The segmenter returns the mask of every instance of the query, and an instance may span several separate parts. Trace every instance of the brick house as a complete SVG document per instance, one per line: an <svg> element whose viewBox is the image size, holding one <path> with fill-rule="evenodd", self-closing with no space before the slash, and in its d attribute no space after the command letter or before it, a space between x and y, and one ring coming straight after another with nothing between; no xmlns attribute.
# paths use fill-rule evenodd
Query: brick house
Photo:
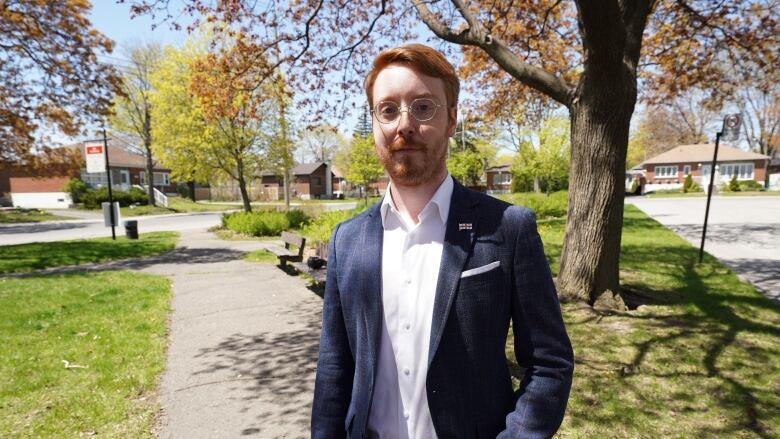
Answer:
<svg viewBox="0 0 780 439"><path fill-rule="evenodd" d="M141 154L136 153L125 147L119 142L109 140L108 144L109 166L111 173L112 188L125 191L136 185L146 185L148 179L146 175L146 157ZM153 186L165 194L176 194L177 184L170 179L171 170L155 163L153 169ZM107 173L86 174L86 168L81 170L81 179L89 186L93 188L107 186ZM71 147L79 148L83 152L84 146L82 142Z"/></svg>
<svg viewBox="0 0 780 439"><path fill-rule="evenodd" d="M498 194L503 193L509 193L511 190L512 175L510 169L510 165L502 165L496 166L489 167L485 170L487 191L489 194L496 193Z"/></svg>
<svg viewBox="0 0 780 439"><path fill-rule="evenodd" d="M69 208L73 203L69 195L63 191L63 187L72 177L68 175L36 175L23 168L8 168L0 171L0 190L7 203L17 207L30 208ZM108 141L109 162L113 189L127 191L134 185L143 185L146 181L146 160L144 156L134 153L117 143ZM176 193L176 184L170 180L170 169L155 165L153 172L154 187L165 193ZM88 174L85 169L81 169L80 178L90 187L95 188L107 185L107 173L93 174ZM84 143L67 146L67 148L76 148L83 154Z"/></svg>
<svg viewBox="0 0 780 439"><path fill-rule="evenodd" d="M627 188L631 183L630 178L636 178L638 174L645 178L644 192L649 192L666 189L676 189L681 188L687 175L691 175L693 180L703 186L708 185L711 172L711 166L714 150L714 144L697 144L693 145L681 145L647 160L633 168L634 172L626 180ZM764 186L767 175L767 168L770 157L765 155L738 149L728 145L719 145L717 171L715 183L720 184L728 183L735 175L738 181L753 180Z"/></svg>
<svg viewBox="0 0 780 439"><path fill-rule="evenodd" d="M291 170L294 177L291 187L291 197L303 199L312 199L329 197L336 191L343 191L342 185L344 180L342 175L332 167L330 169L330 179L327 175L328 164L324 162L298 164ZM263 171L260 176L260 181L263 187L263 192L276 193L279 200L283 197L283 181L271 171ZM328 183L330 183L330 187L328 190Z"/></svg>

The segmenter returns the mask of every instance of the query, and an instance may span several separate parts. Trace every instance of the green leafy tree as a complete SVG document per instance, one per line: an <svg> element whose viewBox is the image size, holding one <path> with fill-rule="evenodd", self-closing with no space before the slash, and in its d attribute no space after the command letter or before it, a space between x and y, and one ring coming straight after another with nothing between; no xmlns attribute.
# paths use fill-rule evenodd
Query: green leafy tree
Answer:
<svg viewBox="0 0 780 439"><path fill-rule="evenodd" d="M368 205L368 184L377 181L384 171L384 169L375 151L374 146L373 137L355 137L350 144L345 153L342 160L339 161L348 181L360 187L365 199L365 204Z"/></svg>
<svg viewBox="0 0 780 439"><path fill-rule="evenodd" d="M267 168L273 170L277 176L282 178L284 195L285 207L288 212L290 208L290 187L291 173L295 164L294 159L294 153L296 148L295 143L291 141L292 135L292 129L290 123L289 111L290 99L286 89L283 77L279 75L276 80L276 92L274 96L278 106L278 112L276 124L274 128L274 134L268 149L267 161L268 165Z"/></svg>
<svg viewBox="0 0 780 439"><path fill-rule="evenodd" d="M474 186L478 185L485 169L486 160L479 152L474 149L467 149L465 150L452 152L447 160L447 168L452 176L467 186Z"/></svg>
<svg viewBox="0 0 780 439"><path fill-rule="evenodd" d="M112 112L109 121L111 129L125 135L129 135L131 139L141 141L140 153L146 158L146 168L148 205L155 206L153 170L154 164L152 145L151 95L153 91L151 80L152 73L157 67L162 57L162 49L156 42L143 45L138 45L129 49L129 67L123 69L121 93L117 95L113 103Z"/></svg>
<svg viewBox="0 0 780 439"><path fill-rule="evenodd" d="M527 141L522 144L511 169L513 174L513 190L519 191L528 190L531 185L535 192L549 192L564 189L568 186L569 158L570 153L569 128L567 119L553 117L546 120L538 134L539 147L534 148L531 142Z"/></svg>
<svg viewBox="0 0 780 439"><path fill-rule="evenodd" d="M682 192L686 193L690 192L693 184L692 174L688 174L685 178L683 185Z"/></svg>
<svg viewBox="0 0 780 439"><path fill-rule="evenodd" d="M741 188L738 181L737 180L737 176L733 175L728 184L728 190L732 192L736 192L741 191Z"/></svg>

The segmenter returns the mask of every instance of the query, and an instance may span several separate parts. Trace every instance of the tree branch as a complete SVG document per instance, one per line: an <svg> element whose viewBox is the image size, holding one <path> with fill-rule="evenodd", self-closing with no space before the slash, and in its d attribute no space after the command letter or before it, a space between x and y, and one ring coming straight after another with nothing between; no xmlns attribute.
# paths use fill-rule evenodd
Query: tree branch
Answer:
<svg viewBox="0 0 780 439"><path fill-rule="evenodd" d="M423 1L413 0L413 4L417 10L421 19L436 36L446 41L460 45L477 46L483 50L507 72L517 80L549 96L558 102L568 107L571 105L573 90L564 80L538 67L522 62L503 41L496 37L490 35L467 8L462 0L451 0L459 12L470 26L460 32L456 32L438 21L435 16Z"/></svg>

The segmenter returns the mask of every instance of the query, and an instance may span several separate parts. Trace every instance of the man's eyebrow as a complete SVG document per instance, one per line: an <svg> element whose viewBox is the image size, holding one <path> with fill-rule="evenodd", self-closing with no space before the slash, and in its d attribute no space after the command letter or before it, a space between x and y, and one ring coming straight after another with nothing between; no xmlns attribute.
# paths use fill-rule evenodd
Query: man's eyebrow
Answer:
<svg viewBox="0 0 780 439"><path fill-rule="evenodd" d="M431 98L433 99L437 97L432 93L428 92L416 95L412 98L412 100L424 98ZM379 102L388 101L396 102L397 100L389 96L385 96L375 100L375 102Z"/></svg>

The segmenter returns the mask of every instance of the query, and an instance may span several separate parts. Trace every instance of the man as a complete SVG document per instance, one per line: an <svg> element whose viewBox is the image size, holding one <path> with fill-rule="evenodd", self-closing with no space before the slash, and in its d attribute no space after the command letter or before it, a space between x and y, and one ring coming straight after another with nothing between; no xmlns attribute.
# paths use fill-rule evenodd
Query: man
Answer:
<svg viewBox="0 0 780 439"><path fill-rule="evenodd" d="M573 368L573 354L562 320L557 296L532 212L462 187L450 177L445 166L448 141L455 133L459 83L453 67L439 52L417 43L381 52L364 84L373 116L373 132L376 150L392 181L382 202L356 217L337 226L330 241L328 268L312 418L312 438L489 438L550 437L558 430L567 404ZM525 372L518 391L514 393L504 349L511 319L516 357Z"/></svg>

